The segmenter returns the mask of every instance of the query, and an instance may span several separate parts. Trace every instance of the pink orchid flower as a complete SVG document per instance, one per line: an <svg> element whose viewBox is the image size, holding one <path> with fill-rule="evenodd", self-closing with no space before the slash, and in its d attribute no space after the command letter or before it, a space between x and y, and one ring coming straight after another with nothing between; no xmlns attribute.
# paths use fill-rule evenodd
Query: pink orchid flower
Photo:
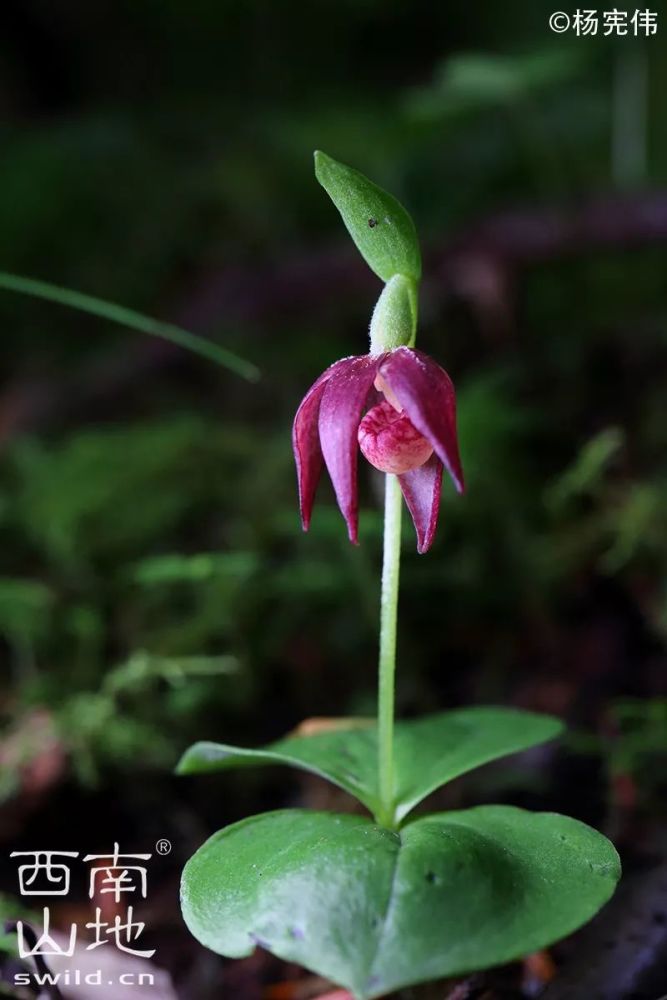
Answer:
<svg viewBox="0 0 667 1000"><path fill-rule="evenodd" d="M318 482L325 463L352 542L358 541L358 489L357 480L358 448L371 464L383 472L396 474L417 532L418 552L425 553L432 544L438 520L443 465L447 470L459 492L463 492L464 484L457 439L455 391L449 376L428 354L403 346L383 353L349 357L335 362L315 381L300 405L293 424L293 446L297 468L301 517L304 530L308 530Z"/></svg>

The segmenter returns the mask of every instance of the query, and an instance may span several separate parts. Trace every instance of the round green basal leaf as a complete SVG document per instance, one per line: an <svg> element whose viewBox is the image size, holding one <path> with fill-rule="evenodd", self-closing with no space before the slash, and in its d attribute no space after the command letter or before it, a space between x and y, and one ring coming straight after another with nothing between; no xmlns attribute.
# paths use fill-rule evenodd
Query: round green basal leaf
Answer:
<svg viewBox="0 0 667 1000"><path fill-rule="evenodd" d="M358 249L373 271L386 283L396 274L406 275L417 282L421 276L421 257L416 231L412 219L397 199L376 185L358 171L339 162L320 151L314 153L316 177L332 199Z"/></svg>
<svg viewBox="0 0 667 1000"><path fill-rule="evenodd" d="M362 1000L369 1000L407 985L495 966L551 944L589 920L612 894L621 870L615 847L600 834L576 820L550 813L533 814L513 807L485 806L418 819L396 833L374 825L370 820L349 815L286 810L246 819L213 835L185 866L182 884L182 906L185 922L200 943L227 957L245 957L258 946L340 984Z"/></svg>
<svg viewBox="0 0 667 1000"><path fill-rule="evenodd" d="M396 724L394 749L395 797L395 821L400 822L421 801L439 786L486 763L552 739L563 730L562 723L553 717L506 708L472 707L434 715ZM301 768L324 777L356 797L375 815L380 802L377 780L377 731L374 723L350 720L350 726L307 736L289 737L256 750L209 742L198 742L185 753L178 766L178 773L191 774L258 765L282 764Z"/></svg>

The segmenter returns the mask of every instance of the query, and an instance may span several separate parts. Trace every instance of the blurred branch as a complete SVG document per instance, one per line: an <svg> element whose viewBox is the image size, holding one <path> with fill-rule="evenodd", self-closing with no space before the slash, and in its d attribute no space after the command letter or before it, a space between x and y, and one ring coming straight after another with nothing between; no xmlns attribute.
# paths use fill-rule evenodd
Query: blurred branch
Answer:
<svg viewBox="0 0 667 1000"><path fill-rule="evenodd" d="M510 211L493 215L469 227L441 245L432 245L427 253L425 271L430 295L437 303L451 293L472 299L484 294L484 282L497 273L504 287L510 274L530 265L601 248L622 250L667 242L667 191L658 191L590 199L570 206ZM351 252L326 250L292 257L266 267L236 268L223 274L211 274L200 281L184 308L185 322L196 327L210 323L221 314L236 324L270 330L310 317L333 300L336 288L344 287L350 297L374 290L375 280Z"/></svg>
<svg viewBox="0 0 667 1000"><path fill-rule="evenodd" d="M73 290L30 278L0 271L0 288L38 298L81 311L141 332L166 339L177 346L193 352L250 380L255 380L259 374L256 366L221 346L175 325L157 320L120 305Z"/></svg>
<svg viewBox="0 0 667 1000"><path fill-rule="evenodd" d="M612 146L611 150L612 176L617 186L627 189L641 185L646 179L648 156L648 62L646 49L636 41L632 44L619 46L615 59L612 113Z"/></svg>
<svg viewBox="0 0 667 1000"><path fill-rule="evenodd" d="M528 267L566 257L581 255L597 249L620 251L667 242L667 191L658 191L593 198L574 205L510 211L489 217L463 231L440 251L435 250L426 264L426 272L435 278L436 289L443 295L452 295L467 301L482 328L506 334L513 326L514 286L518 272Z"/></svg>
<svg viewBox="0 0 667 1000"><path fill-rule="evenodd" d="M465 231L451 242L438 257L442 268L448 263L469 253L491 256L516 265L523 265L600 248L623 249L667 241L667 191L654 191L640 194L591 199L569 208L553 208L507 212L489 218Z"/></svg>
<svg viewBox="0 0 667 1000"><path fill-rule="evenodd" d="M512 325L513 284L519 271L531 265L600 248L622 250L667 242L667 191L597 198L569 207L516 210L494 215L468 228L439 247L432 245L426 256L427 290L436 307L452 294L466 300L482 325L503 333ZM264 266L240 266L204 275L175 313L184 325L196 328L213 324L220 317L259 336L315 315L333 301L336 288L344 287L349 297L373 292L375 279L350 251L328 249L301 254ZM56 384L46 380L23 381L10 387L0 404L0 440L23 428L43 425L53 413L121 392L151 371L177 363L181 352L170 342L151 343L138 343L119 357L117 350L93 361L76 378Z"/></svg>

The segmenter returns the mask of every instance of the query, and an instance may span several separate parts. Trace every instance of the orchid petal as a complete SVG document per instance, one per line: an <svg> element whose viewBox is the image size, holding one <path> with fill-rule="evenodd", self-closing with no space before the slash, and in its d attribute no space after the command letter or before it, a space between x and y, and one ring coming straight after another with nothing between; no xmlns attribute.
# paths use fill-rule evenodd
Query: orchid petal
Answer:
<svg viewBox="0 0 667 1000"><path fill-rule="evenodd" d="M463 492L464 486L463 474L457 440L455 390L447 373L432 359L422 352L406 347L400 347L386 354L379 370L380 379L386 386L389 392L398 402L412 424L432 445L436 453L448 471L458 491Z"/></svg>
<svg viewBox="0 0 667 1000"><path fill-rule="evenodd" d="M402 474L398 477L402 492L416 529L419 553L423 554L430 548L436 531L440 502L443 465L437 455L433 454L425 464L418 468Z"/></svg>
<svg viewBox="0 0 667 1000"><path fill-rule="evenodd" d="M300 511L303 529L308 531L316 492L323 465L322 453L319 436L318 422L321 400L327 384L334 372L347 363L348 358L334 363L323 372L307 392L298 409L293 424L292 441L297 471Z"/></svg>
<svg viewBox="0 0 667 1000"><path fill-rule="evenodd" d="M322 396L319 413L319 433L322 452L336 495L338 505L347 523L350 540L357 543L358 510L357 467L358 451L357 432L362 413L378 369L385 355L365 355L345 359L328 380Z"/></svg>

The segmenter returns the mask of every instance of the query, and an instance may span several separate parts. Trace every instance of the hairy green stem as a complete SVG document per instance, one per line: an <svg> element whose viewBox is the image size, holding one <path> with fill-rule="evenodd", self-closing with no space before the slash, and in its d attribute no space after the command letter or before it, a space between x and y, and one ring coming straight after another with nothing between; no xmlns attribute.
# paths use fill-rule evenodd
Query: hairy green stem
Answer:
<svg viewBox="0 0 667 1000"><path fill-rule="evenodd" d="M381 600L378 701L378 751L379 807L376 819L382 824L390 828L395 826L394 738L396 639L400 566L402 495L398 477L388 473L385 478L385 505L383 562Z"/></svg>

